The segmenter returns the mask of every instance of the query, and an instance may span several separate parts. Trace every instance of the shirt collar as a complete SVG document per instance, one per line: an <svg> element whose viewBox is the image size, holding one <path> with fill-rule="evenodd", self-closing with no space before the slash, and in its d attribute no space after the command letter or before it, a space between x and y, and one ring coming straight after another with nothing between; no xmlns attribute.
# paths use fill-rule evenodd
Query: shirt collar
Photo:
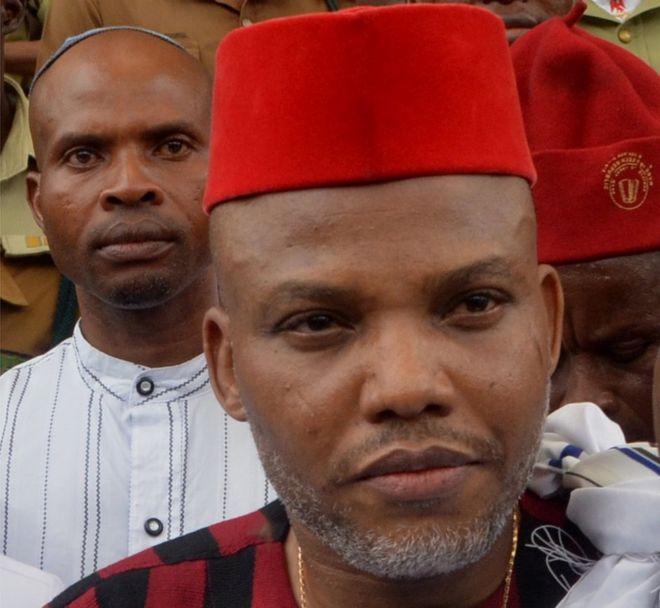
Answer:
<svg viewBox="0 0 660 608"><path fill-rule="evenodd" d="M137 404L149 401L154 402L170 402L198 392L211 390L204 355L202 354L178 365L155 368L151 368L107 355L90 344L83 335L80 320L75 327L73 338L77 361L81 375L90 388L104 391L121 400L132 400ZM154 385L153 393L136 398L135 392L137 384L144 379L149 379Z"/></svg>

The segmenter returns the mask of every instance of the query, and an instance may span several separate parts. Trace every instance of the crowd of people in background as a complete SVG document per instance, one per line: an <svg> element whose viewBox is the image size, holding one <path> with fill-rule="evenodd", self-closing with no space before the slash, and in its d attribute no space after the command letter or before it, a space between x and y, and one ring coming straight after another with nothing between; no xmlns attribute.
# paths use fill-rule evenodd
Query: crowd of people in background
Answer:
<svg viewBox="0 0 660 608"><path fill-rule="evenodd" d="M0 142L0 607L252 606L256 608L385 607L651 608L660 605L660 212L660 1L654 0L539 0L458 4L347 0L4 0L2 7L2 126Z"/></svg>

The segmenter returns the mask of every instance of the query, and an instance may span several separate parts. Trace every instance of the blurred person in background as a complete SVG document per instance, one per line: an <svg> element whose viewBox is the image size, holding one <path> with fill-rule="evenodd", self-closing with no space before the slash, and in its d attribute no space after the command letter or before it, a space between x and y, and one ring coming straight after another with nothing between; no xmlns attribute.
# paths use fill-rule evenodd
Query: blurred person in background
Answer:
<svg viewBox="0 0 660 608"><path fill-rule="evenodd" d="M660 184L653 174L660 165L660 76L637 57L574 26L577 13L565 20L568 25L555 24L559 33L544 40L522 38L512 48L527 133L538 174L534 192L539 228L539 258L556 266L562 281L566 305L561 357L552 382L552 408L579 401L593 401L623 429L627 441L653 441L652 388L653 367L660 339ZM580 95L575 94L576 83L580 83Z"/></svg>
<svg viewBox="0 0 660 608"><path fill-rule="evenodd" d="M5 58L7 71L19 79L25 91L27 91L31 78L35 72L42 31L48 10L50 0L25 0L25 17L21 25L9 34L6 39Z"/></svg>
<svg viewBox="0 0 660 608"><path fill-rule="evenodd" d="M214 55L219 42L231 30L273 18L305 13L332 11L356 5L354 0L197 0L193 2L185 0L74 0L51 0L51 9L45 24L42 43L39 55L39 65L69 37L97 27L123 25L139 26L160 32L174 39L202 62L209 74L213 76Z"/></svg>
<svg viewBox="0 0 660 608"><path fill-rule="evenodd" d="M28 122L28 102L20 82L6 72L7 48L6 37L19 29L27 14L26 0L4 0L2 6L3 53L0 60L2 77L1 103L0 182L0 373L34 356L45 353L51 347L71 335L77 316L77 309L74 290L70 282L62 277L50 258L47 240L33 218L28 205L25 180L33 154Z"/></svg>

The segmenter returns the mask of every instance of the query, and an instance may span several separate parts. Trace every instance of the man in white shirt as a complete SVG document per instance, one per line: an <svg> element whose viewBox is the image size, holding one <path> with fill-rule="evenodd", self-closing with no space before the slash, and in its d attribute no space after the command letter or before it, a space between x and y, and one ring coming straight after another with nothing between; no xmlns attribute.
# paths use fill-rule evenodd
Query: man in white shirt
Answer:
<svg viewBox="0 0 660 608"><path fill-rule="evenodd" d="M68 584L104 565L169 538L261 506L274 497L260 466L248 429L228 419L213 396L202 352L201 325L204 313L217 299L208 244L208 219L200 209L206 175L210 108L210 83L201 65L173 42L148 32L124 29L90 32L66 44L37 77L32 91L31 124L39 169L28 175L29 198L35 218L47 235L56 265L75 283L82 317L73 337L48 353L6 373L0 383L0 553L52 573Z"/></svg>

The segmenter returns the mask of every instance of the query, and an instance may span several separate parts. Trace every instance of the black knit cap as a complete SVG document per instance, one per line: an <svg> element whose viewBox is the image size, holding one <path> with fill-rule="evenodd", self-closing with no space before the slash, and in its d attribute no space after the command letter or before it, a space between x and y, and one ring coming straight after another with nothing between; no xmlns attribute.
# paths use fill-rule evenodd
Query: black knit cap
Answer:
<svg viewBox="0 0 660 608"><path fill-rule="evenodd" d="M80 34L74 36L68 37L60 47L52 53L44 64L36 73L32 81L30 89L31 94L39 79L44 75L61 56L77 44L91 37L112 31L134 31L144 33L160 39L186 52L185 48L173 39L163 34L149 29L132 26L108 26L88 30Z"/></svg>

